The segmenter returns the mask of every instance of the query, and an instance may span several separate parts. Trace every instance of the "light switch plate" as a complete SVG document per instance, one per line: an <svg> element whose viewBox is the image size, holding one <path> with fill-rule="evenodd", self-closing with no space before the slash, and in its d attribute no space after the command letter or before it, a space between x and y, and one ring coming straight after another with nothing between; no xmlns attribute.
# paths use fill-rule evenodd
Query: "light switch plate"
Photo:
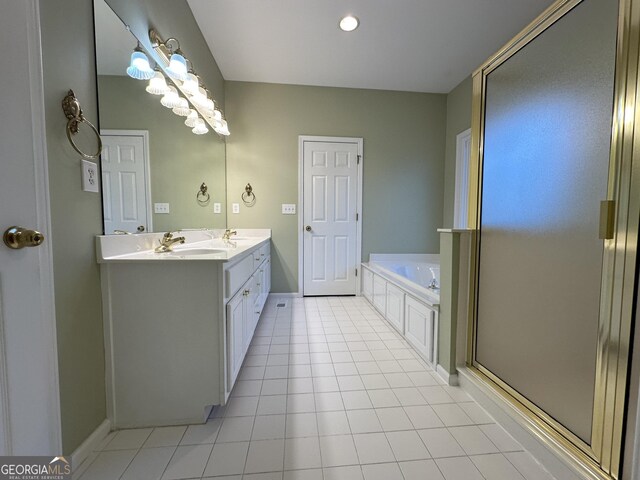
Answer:
<svg viewBox="0 0 640 480"><path fill-rule="evenodd" d="M296 213L296 204L282 204L282 214L285 215L295 215Z"/></svg>
<svg viewBox="0 0 640 480"><path fill-rule="evenodd" d="M240 212L240 207L239 203L233 203L232 206L232 213L237 214L241 213Z"/></svg>
<svg viewBox="0 0 640 480"><path fill-rule="evenodd" d="M154 213L159 214L169 214L170 212L170 204L168 203L154 203Z"/></svg>
<svg viewBox="0 0 640 480"><path fill-rule="evenodd" d="M220 214L221 212L221 203L214 203L213 205L213 209L215 214Z"/></svg>
<svg viewBox="0 0 640 480"><path fill-rule="evenodd" d="M82 185L83 191L97 193L99 192L99 183L98 168L97 164L86 160L81 160L82 174Z"/></svg>

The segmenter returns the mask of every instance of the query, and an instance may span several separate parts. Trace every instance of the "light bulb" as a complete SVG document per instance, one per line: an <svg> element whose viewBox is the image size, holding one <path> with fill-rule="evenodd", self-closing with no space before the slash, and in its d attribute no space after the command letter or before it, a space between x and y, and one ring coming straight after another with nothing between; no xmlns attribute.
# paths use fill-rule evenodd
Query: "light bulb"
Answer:
<svg viewBox="0 0 640 480"><path fill-rule="evenodd" d="M147 80L153 77L155 73L151 67L148 58L145 53L137 48L132 54L129 67L126 69L126 73L131 77L138 80Z"/></svg>
<svg viewBox="0 0 640 480"><path fill-rule="evenodd" d="M184 98L179 98L179 102L178 106L174 107L172 110L176 115L185 117L189 115L191 111L189 107L188 101Z"/></svg>
<svg viewBox="0 0 640 480"><path fill-rule="evenodd" d="M162 97L161 102L162 105L168 108L174 108L180 106L180 98L177 91L176 87L171 86L166 94Z"/></svg>
<svg viewBox="0 0 640 480"><path fill-rule="evenodd" d="M198 119L199 119L198 112L195 110L191 109L189 114L185 120L185 125L191 128L195 127Z"/></svg>
<svg viewBox="0 0 640 480"><path fill-rule="evenodd" d="M199 84L198 79L194 73L188 73L186 79L182 85L182 89L184 93L190 96L196 95L199 90Z"/></svg>
<svg viewBox="0 0 640 480"><path fill-rule="evenodd" d="M194 134L199 135L205 134L209 131L203 119L199 118L198 118L192 131Z"/></svg>
<svg viewBox="0 0 640 480"><path fill-rule="evenodd" d="M207 96L206 91L203 87L199 87L198 92L199 93L197 93L191 97L192 102L199 108L205 108L205 104L207 100Z"/></svg>
<svg viewBox="0 0 640 480"><path fill-rule="evenodd" d="M169 65L166 70L166 73L172 78L177 79L182 81L186 80L187 76L187 67L185 58L181 54L177 53L173 53L171 56Z"/></svg>
<svg viewBox="0 0 640 480"><path fill-rule="evenodd" d="M146 89L147 92L154 95L163 95L167 93L170 89L166 82L164 75L159 71L155 71L154 75L149 81L149 83Z"/></svg>
<svg viewBox="0 0 640 480"><path fill-rule="evenodd" d="M346 32L350 32L355 30L359 25L359 21L357 17L351 15L347 15L340 20L339 25L340 29Z"/></svg>

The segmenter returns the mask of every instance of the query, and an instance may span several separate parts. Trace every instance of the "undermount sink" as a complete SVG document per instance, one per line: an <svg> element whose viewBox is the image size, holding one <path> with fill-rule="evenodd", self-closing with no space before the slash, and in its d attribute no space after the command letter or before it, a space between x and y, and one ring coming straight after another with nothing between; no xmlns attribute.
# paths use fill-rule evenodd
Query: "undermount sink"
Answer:
<svg viewBox="0 0 640 480"><path fill-rule="evenodd" d="M174 249L172 252L166 252L167 254L180 255L208 255L215 254L226 253L226 251L221 249L205 248L182 248L178 249Z"/></svg>

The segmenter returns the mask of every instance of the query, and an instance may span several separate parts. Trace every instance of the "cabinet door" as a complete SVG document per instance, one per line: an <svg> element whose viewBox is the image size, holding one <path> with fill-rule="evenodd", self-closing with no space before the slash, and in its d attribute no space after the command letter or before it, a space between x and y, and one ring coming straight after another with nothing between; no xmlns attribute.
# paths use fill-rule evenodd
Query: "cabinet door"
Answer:
<svg viewBox="0 0 640 480"><path fill-rule="evenodd" d="M436 317L436 312L424 304L406 294L405 303L405 337L423 356L427 361L433 365L434 361L434 333Z"/></svg>
<svg viewBox="0 0 640 480"><path fill-rule="evenodd" d="M254 275L248 281L243 288L243 292L245 306L244 327L243 333L244 341L244 350L247 350L252 339L255 328L255 317L254 308L256 296L256 276Z"/></svg>
<svg viewBox="0 0 640 480"><path fill-rule="evenodd" d="M405 295L403 291L391 283L387 283L386 296L386 318L400 333L404 333L404 299Z"/></svg>
<svg viewBox="0 0 640 480"><path fill-rule="evenodd" d="M366 268L362 268L362 289L364 297L371 302L373 297L373 273Z"/></svg>
<svg viewBox="0 0 640 480"><path fill-rule="evenodd" d="M231 391L235 382L243 362L245 352L244 345L244 331L245 304L243 295L240 291L227 304L226 326L227 330L227 361L228 391Z"/></svg>
<svg viewBox="0 0 640 480"><path fill-rule="evenodd" d="M386 315L386 290L387 282L380 276L373 274L373 304L379 311L382 315Z"/></svg>

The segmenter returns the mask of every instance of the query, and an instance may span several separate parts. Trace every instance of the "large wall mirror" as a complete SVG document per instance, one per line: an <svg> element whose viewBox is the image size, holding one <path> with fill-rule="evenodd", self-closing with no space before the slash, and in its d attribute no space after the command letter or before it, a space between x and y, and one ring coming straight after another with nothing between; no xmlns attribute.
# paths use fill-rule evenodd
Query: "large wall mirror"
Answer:
<svg viewBox="0 0 640 480"><path fill-rule="evenodd" d="M629 22L625 1L599 0L560 0L474 74L474 127L478 193L473 219L477 229L474 257L474 297L470 348L467 358L472 371L512 402L530 421L534 430L573 458L595 478L619 478L629 337L631 314L622 314L622 291L633 290L633 280L625 284L615 270L617 244L623 241L628 228L622 221L627 192L619 187L625 176L619 154L621 125L616 107L624 104L624 90L616 76L625 74L623 42L617 31Z"/></svg>
<svg viewBox="0 0 640 480"><path fill-rule="evenodd" d="M146 93L147 81L133 79L125 73L138 42L104 0L94 0L100 128L104 147L101 157L104 222L105 235L117 232L159 232L190 228L226 228L226 208L225 143L223 138L211 130L202 136L194 134L191 127L185 126L185 117L177 115L160 103L161 96ZM206 194L198 195L203 182L206 186Z"/></svg>

